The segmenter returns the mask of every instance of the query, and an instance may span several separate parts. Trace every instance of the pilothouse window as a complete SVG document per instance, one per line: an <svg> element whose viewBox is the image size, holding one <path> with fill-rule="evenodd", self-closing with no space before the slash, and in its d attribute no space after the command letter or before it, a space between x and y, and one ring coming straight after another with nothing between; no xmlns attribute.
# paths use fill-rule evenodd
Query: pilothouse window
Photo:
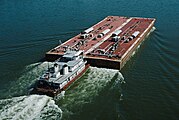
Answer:
<svg viewBox="0 0 179 120"><path fill-rule="evenodd" d="M58 61L61 62L67 62L72 60L72 58L68 57L63 57Z"/></svg>

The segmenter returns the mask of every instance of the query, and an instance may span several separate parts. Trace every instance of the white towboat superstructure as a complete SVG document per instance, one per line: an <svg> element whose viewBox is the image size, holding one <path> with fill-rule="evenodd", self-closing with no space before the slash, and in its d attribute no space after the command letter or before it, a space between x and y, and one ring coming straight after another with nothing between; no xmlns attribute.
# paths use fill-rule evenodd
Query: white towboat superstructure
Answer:
<svg viewBox="0 0 179 120"><path fill-rule="evenodd" d="M32 94L34 93L41 94L45 94L52 97L56 96L59 93L64 90L73 82L77 79L86 71L89 66L88 64L87 66L87 60L86 62L83 58L83 52L82 50L76 51L67 50L62 57L55 61L52 67L48 68L48 69L37 81L35 85L35 86L31 92Z"/></svg>

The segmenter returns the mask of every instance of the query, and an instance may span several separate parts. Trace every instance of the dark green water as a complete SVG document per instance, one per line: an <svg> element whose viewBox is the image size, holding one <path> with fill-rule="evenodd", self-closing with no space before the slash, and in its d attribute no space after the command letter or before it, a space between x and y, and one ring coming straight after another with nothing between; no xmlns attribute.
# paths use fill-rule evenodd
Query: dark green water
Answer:
<svg viewBox="0 0 179 120"><path fill-rule="evenodd" d="M164 0L160 1L152 0L112 0L48 0L29 0L23 1L15 0L1 0L0 3L0 119L51 119L69 119L74 120L79 119L83 120L87 119L106 120L169 120L179 120L179 47L179 0ZM115 70L111 70L91 67L87 73L67 90L64 95L59 96L55 101L46 96L33 95L27 96L28 89L35 80L47 67L47 62L42 62L45 52L58 45L59 40L65 41L109 15L148 17L153 17L157 19L155 26L156 30L152 33L140 47L132 58L119 73ZM119 83L123 76L126 82L125 84Z"/></svg>

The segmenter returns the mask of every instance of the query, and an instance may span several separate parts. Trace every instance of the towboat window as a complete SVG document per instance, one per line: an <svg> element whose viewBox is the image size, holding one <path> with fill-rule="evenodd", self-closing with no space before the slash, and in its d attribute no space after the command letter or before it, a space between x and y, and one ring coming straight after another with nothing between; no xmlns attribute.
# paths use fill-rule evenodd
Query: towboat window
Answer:
<svg viewBox="0 0 179 120"><path fill-rule="evenodd" d="M67 62L72 60L72 58L68 57L63 57L58 61L61 62Z"/></svg>

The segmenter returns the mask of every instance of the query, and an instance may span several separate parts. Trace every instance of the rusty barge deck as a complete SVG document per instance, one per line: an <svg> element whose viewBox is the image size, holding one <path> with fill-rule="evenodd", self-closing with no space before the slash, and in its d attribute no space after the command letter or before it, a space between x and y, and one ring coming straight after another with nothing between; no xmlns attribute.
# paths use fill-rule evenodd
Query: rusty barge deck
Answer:
<svg viewBox="0 0 179 120"><path fill-rule="evenodd" d="M150 33L151 30L154 25L155 19L153 18L147 18L127 17L113 16L109 16L104 19L95 25L85 30L76 36L70 39L46 53L46 59L49 61L53 61L60 57L64 54L64 52L70 49L73 50L84 50L84 56L88 63L93 66L110 68L117 69L121 69L129 59L132 54L142 42L146 36Z"/></svg>

